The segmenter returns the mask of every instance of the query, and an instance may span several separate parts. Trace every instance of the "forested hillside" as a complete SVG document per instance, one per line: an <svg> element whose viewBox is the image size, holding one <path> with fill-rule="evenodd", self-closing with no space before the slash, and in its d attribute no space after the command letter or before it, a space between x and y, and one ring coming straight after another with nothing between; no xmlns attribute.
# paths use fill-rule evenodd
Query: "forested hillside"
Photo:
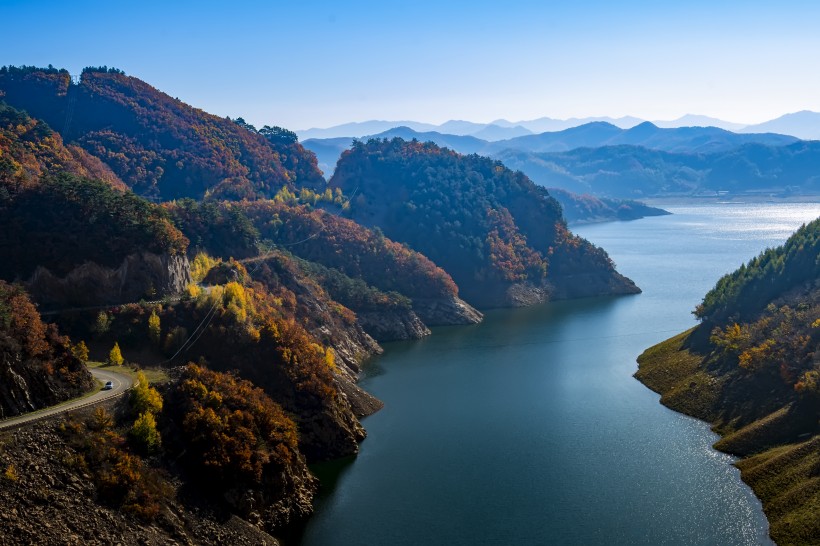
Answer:
<svg viewBox="0 0 820 546"><path fill-rule="evenodd" d="M558 203L542 188L535 185L523 174L511 171L498 162L478 156L464 156L430 143L397 139L357 142L342 158L330 183L352 197L349 214L353 220L382 230L388 236L430 257L453 277L466 301L481 306L520 305L553 298L636 292L634 284L617 273L605 252L568 231Z"/></svg>
<svg viewBox="0 0 820 546"><path fill-rule="evenodd" d="M661 402L679 411L710 421L723 436L715 447L747 458L738 463L744 477L762 500L771 525L771 534L778 544L808 544L820 534L816 510L820 503L820 452L817 447L820 430L820 368L817 355L820 348L820 289L817 284L820 255L820 218L798 230L783 246L768 250L720 280L694 312L702 322L697 328L647 350L639 359L638 379L662 394Z"/></svg>
<svg viewBox="0 0 820 546"><path fill-rule="evenodd" d="M45 123L7 105L0 98L0 182L7 190L11 188L18 189L37 184L40 177L48 173L63 172L104 181L112 186L122 189L127 188L104 163L75 145L65 145L61 136Z"/></svg>
<svg viewBox="0 0 820 546"><path fill-rule="evenodd" d="M305 151L297 141L295 134L277 127L266 127L258 131L241 120L232 120L205 113L163 93L144 82L115 69L89 67L85 69L75 85L67 71L32 67L2 67L0 71L0 92L9 104L45 121L61 132L64 141L73 142L103 161L137 194L165 199L212 196L230 198L249 198L274 195L282 186L323 188L325 184L313 155Z"/></svg>

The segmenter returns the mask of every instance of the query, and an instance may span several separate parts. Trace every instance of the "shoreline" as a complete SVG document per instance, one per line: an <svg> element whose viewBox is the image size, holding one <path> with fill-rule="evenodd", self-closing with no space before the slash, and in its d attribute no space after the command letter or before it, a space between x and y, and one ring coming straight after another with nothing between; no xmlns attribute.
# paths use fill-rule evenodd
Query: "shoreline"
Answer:
<svg viewBox="0 0 820 546"><path fill-rule="evenodd" d="M740 472L740 477L760 502L768 524L768 535L773 544L786 545L806 543L801 541L795 542L788 527L799 522L800 506L786 515L779 513L783 508L775 505L781 494L776 484L785 477L790 481L798 480L798 489L811 489L811 477L801 480L800 467L806 464L806 451L811 452L812 446L820 444L820 435L814 435L796 443L783 443L771 442L750 453L739 453L732 449L732 440L738 431L720 425L720 417L714 413L719 402L721 379L702 368L703 356L690 351L685 345L697 327L693 327L645 349L637 358L638 368L633 377L650 390L660 395L658 403L676 412L705 422L719 438L712 446L714 450L731 456L734 460L733 464ZM808 500L802 511L811 511L811 499ZM782 529L785 518L786 529Z"/></svg>

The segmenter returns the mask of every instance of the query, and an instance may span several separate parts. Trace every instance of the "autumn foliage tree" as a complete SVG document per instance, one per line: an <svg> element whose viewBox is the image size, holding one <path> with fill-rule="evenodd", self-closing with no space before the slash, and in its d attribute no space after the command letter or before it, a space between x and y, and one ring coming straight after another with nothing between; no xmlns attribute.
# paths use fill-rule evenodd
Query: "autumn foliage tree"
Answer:
<svg viewBox="0 0 820 546"><path fill-rule="evenodd" d="M116 341L114 345L109 353L107 361L108 364L114 366L121 366L124 362L124 357L123 357L118 343Z"/></svg>

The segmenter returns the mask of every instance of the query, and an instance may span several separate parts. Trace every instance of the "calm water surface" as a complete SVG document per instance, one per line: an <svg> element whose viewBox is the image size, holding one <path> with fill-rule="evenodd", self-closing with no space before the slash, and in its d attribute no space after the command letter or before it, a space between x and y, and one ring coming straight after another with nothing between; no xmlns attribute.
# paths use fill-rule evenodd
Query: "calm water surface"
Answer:
<svg viewBox="0 0 820 546"><path fill-rule="evenodd" d="M705 424L667 410L658 403L658 396L633 379L637 356L648 347L696 324L690 312L717 279L769 246L781 244L799 225L820 215L820 204L757 205L674 206L672 216L580 227L574 231L608 250L621 272L633 279L644 291L642 295L555 303L529 309L491 311L480 326L437 328L432 336L420 341L386 344L386 355L372 361L361 384L385 402L385 409L363 421L369 434L356 460L319 469L327 486L301 542L305 545L376 545L703 544L726 545L769 544L766 521L758 501L740 479L730 457L710 449L716 437Z"/></svg>

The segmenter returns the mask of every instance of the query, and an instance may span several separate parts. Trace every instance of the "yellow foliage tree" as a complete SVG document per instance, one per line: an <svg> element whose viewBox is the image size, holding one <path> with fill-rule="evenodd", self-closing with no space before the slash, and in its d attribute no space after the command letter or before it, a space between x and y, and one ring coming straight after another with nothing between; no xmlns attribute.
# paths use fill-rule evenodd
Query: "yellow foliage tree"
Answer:
<svg viewBox="0 0 820 546"><path fill-rule="evenodd" d="M89 357L89 351L87 346L84 341L81 340L78 344L72 346L72 352L76 358L84 362L88 361Z"/></svg>
<svg viewBox="0 0 820 546"><path fill-rule="evenodd" d="M130 433L131 437L136 443L140 447L149 452L154 451L160 447L161 443L161 437L159 432L156 427L156 420L154 416L149 410L140 414L133 424Z"/></svg>
<svg viewBox="0 0 820 546"><path fill-rule="evenodd" d="M137 414L150 413L154 414L158 413L162 410L163 404L162 398L159 392L149 385L146 377L142 371L137 372L137 384L132 391L131 402L133 408Z"/></svg>
<svg viewBox="0 0 820 546"><path fill-rule="evenodd" d="M192 280L196 283L201 282L212 268L220 262L220 260L212 258L207 254L203 252L199 252L193 259L190 266Z"/></svg>
<svg viewBox="0 0 820 546"><path fill-rule="evenodd" d="M117 342L115 342L114 346L109 354L108 360L108 364L117 366L121 366L124 362L124 359L122 355L121 351Z"/></svg>
<svg viewBox="0 0 820 546"><path fill-rule="evenodd" d="M159 346L161 339L161 330L160 317L153 310L148 319L148 330L149 338L151 342L154 346Z"/></svg>

